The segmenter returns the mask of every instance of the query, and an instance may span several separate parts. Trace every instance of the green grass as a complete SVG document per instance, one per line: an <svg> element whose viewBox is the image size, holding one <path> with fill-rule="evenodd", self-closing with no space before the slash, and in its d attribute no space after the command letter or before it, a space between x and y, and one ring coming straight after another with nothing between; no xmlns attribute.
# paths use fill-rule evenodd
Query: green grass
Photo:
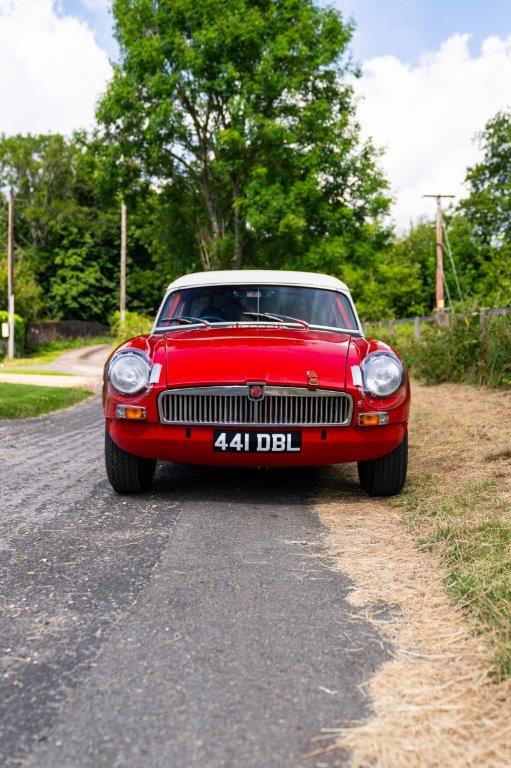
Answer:
<svg viewBox="0 0 511 768"><path fill-rule="evenodd" d="M17 419L31 417L40 415L76 404L91 396L92 393L76 388L57 388L10 383L0 383L0 419Z"/></svg>
<svg viewBox="0 0 511 768"><path fill-rule="evenodd" d="M426 472L422 477L412 476L406 492L393 503L403 507L408 528L417 536L419 547L437 552L446 566L445 583L448 593L470 618L477 630L489 636L494 650L495 672L498 679L511 676L511 510L501 496L503 485L499 476L468 480L458 479L457 487L438 494L433 491L435 477Z"/></svg>
<svg viewBox="0 0 511 768"><path fill-rule="evenodd" d="M21 375L25 374L32 375L59 376L65 375L66 376L74 376L79 374L69 373L66 371L39 369L36 367L24 368L20 369L16 368L12 368L9 366L7 366L4 371L0 365L0 372L5 373L11 375L11 374L16 375L17 374Z"/></svg>

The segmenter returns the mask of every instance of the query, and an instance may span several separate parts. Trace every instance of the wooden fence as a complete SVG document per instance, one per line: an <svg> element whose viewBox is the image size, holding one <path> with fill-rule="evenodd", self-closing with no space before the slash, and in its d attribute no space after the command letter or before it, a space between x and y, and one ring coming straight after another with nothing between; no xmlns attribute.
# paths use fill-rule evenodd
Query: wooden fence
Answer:
<svg viewBox="0 0 511 768"><path fill-rule="evenodd" d="M420 340L422 324L434 323L448 327L454 319L466 317L474 317L478 316L481 329L484 330L490 317L507 315L511 315L511 306L503 308L482 308L474 312L468 313L456 313L446 312L443 316L439 317L437 315L427 316L419 316L395 319L391 318L386 320L372 321L363 321L363 328L385 327L389 335L394 336L396 325L413 325L414 329L414 337Z"/></svg>

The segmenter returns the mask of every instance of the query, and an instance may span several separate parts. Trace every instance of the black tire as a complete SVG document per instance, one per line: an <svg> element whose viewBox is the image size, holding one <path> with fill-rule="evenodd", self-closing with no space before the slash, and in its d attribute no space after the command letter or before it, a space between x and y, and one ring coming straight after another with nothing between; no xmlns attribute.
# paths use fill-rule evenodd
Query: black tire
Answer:
<svg viewBox="0 0 511 768"><path fill-rule="evenodd" d="M392 452L382 457L373 460L358 462L358 471L361 488L372 496L391 496L400 493L406 480L408 457L408 435L406 434L400 445Z"/></svg>
<svg viewBox="0 0 511 768"><path fill-rule="evenodd" d="M134 494L146 491L151 487L157 461L136 456L121 449L111 438L107 430L105 430L105 462L108 479L113 489L120 494Z"/></svg>

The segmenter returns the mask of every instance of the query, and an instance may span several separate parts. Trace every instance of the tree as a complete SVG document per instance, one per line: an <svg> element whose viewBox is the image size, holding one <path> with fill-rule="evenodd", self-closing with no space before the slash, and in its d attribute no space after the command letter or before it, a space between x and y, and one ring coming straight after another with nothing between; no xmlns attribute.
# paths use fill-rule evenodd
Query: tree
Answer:
<svg viewBox="0 0 511 768"><path fill-rule="evenodd" d="M479 250L476 276L477 292L487 304L509 304L511 300L511 112L500 112L488 122L478 139L483 153L483 160L468 170L466 181L469 187L469 195L460 203L460 212L471 226L474 240L477 244Z"/></svg>
<svg viewBox="0 0 511 768"><path fill-rule="evenodd" d="M101 148L85 134L78 133L68 139L58 135L0 137L0 186L12 186L15 194L15 262L16 306L25 318L97 319L105 323L118 304L119 266L119 198L115 181L109 178ZM129 194L130 215L129 228L130 308L138 310L152 310L158 305L163 288L170 281L164 273L159 277L151 256L161 257L162 249L152 247L158 242L155 194L141 184ZM6 281L6 268L0 264L0 285ZM0 224L1 239L5 241L6 224L4 220ZM4 290L0 298L0 309L5 303ZM5 219L4 199L0 218Z"/></svg>
<svg viewBox="0 0 511 768"><path fill-rule="evenodd" d="M102 127L99 136L109 148L109 161L121 183L129 187L137 177L152 181L165 196L173 196L175 210L184 211L185 252L190 264L202 263L204 268L257 266L325 268L338 275L346 264L362 269L387 235L379 221L387 209L386 184L375 163L376 153L370 144L361 145L349 76L355 74L347 55L352 29L335 10L317 6L310 0L159 0L114 0L113 9L121 58L97 114Z"/></svg>

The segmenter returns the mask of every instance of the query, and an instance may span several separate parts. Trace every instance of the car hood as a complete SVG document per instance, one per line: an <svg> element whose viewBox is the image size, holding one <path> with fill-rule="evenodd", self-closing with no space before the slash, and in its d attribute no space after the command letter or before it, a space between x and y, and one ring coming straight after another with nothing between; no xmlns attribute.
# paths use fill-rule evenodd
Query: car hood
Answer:
<svg viewBox="0 0 511 768"><path fill-rule="evenodd" d="M317 374L319 387L342 389L345 385L347 360L350 341L350 335L337 332L287 329L265 329L230 328L226 329L205 329L165 333L166 383L168 387L243 384L253 381L292 386L307 386L309 370Z"/></svg>

